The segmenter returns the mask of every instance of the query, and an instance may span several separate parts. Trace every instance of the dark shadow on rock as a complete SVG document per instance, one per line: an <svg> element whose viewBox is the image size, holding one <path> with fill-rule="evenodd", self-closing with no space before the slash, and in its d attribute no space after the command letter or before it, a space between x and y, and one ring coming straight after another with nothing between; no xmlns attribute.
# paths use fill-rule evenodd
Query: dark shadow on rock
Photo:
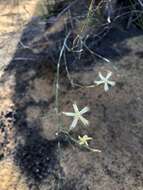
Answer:
<svg viewBox="0 0 143 190"><path fill-rule="evenodd" d="M134 26L133 26L127 30L126 28L126 30L120 27L121 28L117 28L115 25L115 28L111 28L111 29L102 39L102 40L97 41L97 45L96 43L92 43L91 47L96 50L96 53L105 57L106 58L110 59L111 61L118 60L122 59L125 55L127 55L132 51L128 45L127 44L128 39L133 38L133 37L143 35L143 32L139 29Z"/></svg>
<svg viewBox="0 0 143 190"><path fill-rule="evenodd" d="M19 145L17 148L16 154L15 157L16 162L20 167L20 168L25 175L31 178L37 183L41 182L41 181L49 175L55 175L59 172L58 169L59 165L57 155L57 141L49 141L41 136L40 137L39 133L29 129L27 129L26 139L25 140L25 144L23 145ZM22 127L26 127L25 125Z"/></svg>
<svg viewBox="0 0 143 190"><path fill-rule="evenodd" d="M85 70L89 67L96 64L96 62L101 61L99 62L104 62L104 57L112 62L121 59L125 56L131 53L133 51L132 50L127 43L129 38L130 39L139 36L143 35L143 31L139 29L133 25L128 29L126 29L120 24L116 23L112 25L114 26L110 26L106 28L105 28L103 32L101 32L101 35L92 35L88 37L86 41L86 46L88 47L83 46L83 53L82 51L79 57L79 53L76 53L70 52L66 50L66 60L69 70L76 71ZM61 33L56 34L55 36L52 34L53 41L55 42L54 46L50 48L45 49L44 48L42 53L45 55L49 55L49 60L52 60L53 67L57 66L58 58L59 54L62 46L66 34L62 31L62 35ZM75 36L70 35L69 39L67 42L70 48L71 41L73 42ZM61 36L61 41L59 40L60 38ZM65 61L63 60L61 64ZM49 36L50 40L51 36Z"/></svg>

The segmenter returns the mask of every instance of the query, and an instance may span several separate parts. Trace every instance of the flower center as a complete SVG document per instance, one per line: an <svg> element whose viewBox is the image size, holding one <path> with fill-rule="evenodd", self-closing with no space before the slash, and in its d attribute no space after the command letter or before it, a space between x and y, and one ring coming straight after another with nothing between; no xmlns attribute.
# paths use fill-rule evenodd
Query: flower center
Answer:
<svg viewBox="0 0 143 190"><path fill-rule="evenodd" d="M76 113L79 118L81 115L79 111Z"/></svg>

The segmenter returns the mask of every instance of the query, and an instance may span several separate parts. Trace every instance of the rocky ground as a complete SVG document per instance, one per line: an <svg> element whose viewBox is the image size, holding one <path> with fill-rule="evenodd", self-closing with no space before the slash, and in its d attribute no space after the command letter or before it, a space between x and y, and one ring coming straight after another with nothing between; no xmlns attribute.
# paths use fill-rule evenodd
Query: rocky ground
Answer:
<svg viewBox="0 0 143 190"><path fill-rule="evenodd" d="M133 28L126 30L115 28L108 34L98 47L97 51L109 59L111 63L107 63L97 59L88 66L83 65L81 69L71 70L70 73L74 82L84 86L91 85L98 75L99 70L106 75L106 71L112 71L113 75L113 80L116 81L116 86L112 88L105 94L103 86L90 88L82 87L71 88L70 82L66 76L64 70L60 75L60 81L59 99L60 111L73 112L72 104L75 100L80 109L88 105L91 111L86 116L90 122L89 128L81 125L73 130L73 135L76 139L80 135L87 134L93 138L89 146L102 150L101 154L87 151L65 141L59 149L56 133L58 130L58 122L56 118L55 107L55 80L56 74L51 68L51 60L46 60L45 55L37 54L30 50L21 48L19 41L28 41L30 37L29 32L34 35L41 33L44 29L44 23L40 21L34 20L35 25L29 24L26 29L15 42L15 53L11 53L6 60L1 56L1 63L5 62L5 66L1 73L0 86L1 113L0 140L0 190L52 190L56 189L69 190L142 190L143 186L143 121L142 117L143 109L143 90L142 86L143 74L143 36L140 30ZM67 129L71 121L70 118L62 117L64 127ZM4 46L0 53L6 53Z"/></svg>

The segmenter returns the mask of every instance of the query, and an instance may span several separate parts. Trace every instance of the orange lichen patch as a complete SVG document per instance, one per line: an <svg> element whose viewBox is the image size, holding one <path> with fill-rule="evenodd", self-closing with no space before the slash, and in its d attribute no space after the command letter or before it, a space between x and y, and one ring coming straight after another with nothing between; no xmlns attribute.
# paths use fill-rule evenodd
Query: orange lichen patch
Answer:
<svg viewBox="0 0 143 190"><path fill-rule="evenodd" d="M0 99L2 103L0 107L0 112L4 111L2 112L4 112L8 110L9 108L14 106L13 102L12 98L13 99L14 90L15 86L15 79L14 75L12 76L7 76L7 81L1 84L0 87Z"/></svg>
<svg viewBox="0 0 143 190"><path fill-rule="evenodd" d="M26 181L24 177L22 175L19 169L14 163L11 159L6 159L8 160L4 160L0 162L0 190L27 190L29 189L26 183Z"/></svg>
<svg viewBox="0 0 143 190"><path fill-rule="evenodd" d="M34 13L36 5L38 0L30 0L24 1L23 2L19 1L19 2L15 4L9 3L8 4L2 3L0 5L0 13L1 11L0 18L0 31L1 35L3 33L18 31L16 30L21 28L20 27L24 24L28 23L28 22L31 18L31 17Z"/></svg>
<svg viewBox="0 0 143 190"><path fill-rule="evenodd" d="M3 102L0 108L0 111L6 110L8 107L13 105L13 103L11 99L5 98L0 98L4 100L1 102ZM5 92L5 94L6 94L6 93ZM1 96L1 95L0 94L0 96Z"/></svg>
<svg viewBox="0 0 143 190"><path fill-rule="evenodd" d="M13 115L14 111L14 107L13 98L15 86L15 76L13 75L6 75L6 80L4 83L4 78L1 82L0 87L0 99L1 103L0 110L0 154L4 155L5 156L11 153L12 152L15 146L15 137L14 120Z"/></svg>
<svg viewBox="0 0 143 190"><path fill-rule="evenodd" d="M1 123L0 130L0 154L4 156L4 157L10 154L14 149L16 145L15 134L15 129L13 125L14 125L12 120L14 119L12 118L7 118L5 117L5 113L2 113L0 119Z"/></svg>

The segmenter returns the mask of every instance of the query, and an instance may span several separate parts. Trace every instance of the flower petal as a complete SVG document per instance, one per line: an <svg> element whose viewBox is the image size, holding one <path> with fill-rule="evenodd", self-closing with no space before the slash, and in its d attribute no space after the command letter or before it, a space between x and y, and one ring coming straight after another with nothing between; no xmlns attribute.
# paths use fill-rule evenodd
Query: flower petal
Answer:
<svg viewBox="0 0 143 190"><path fill-rule="evenodd" d="M75 113L78 112L79 112L76 102L75 104L74 102L73 106Z"/></svg>
<svg viewBox="0 0 143 190"><path fill-rule="evenodd" d="M88 146L88 142L86 141L85 140L85 145Z"/></svg>
<svg viewBox="0 0 143 190"><path fill-rule="evenodd" d="M80 119L82 123L86 126L90 125L89 124L89 121L82 116L80 116Z"/></svg>
<svg viewBox="0 0 143 190"><path fill-rule="evenodd" d="M78 120L78 119L79 118L75 117L71 125L70 126L70 130L74 129L76 127Z"/></svg>
<svg viewBox="0 0 143 190"><path fill-rule="evenodd" d="M84 107L80 112L81 115L89 111L90 110L89 107Z"/></svg>
<svg viewBox="0 0 143 190"><path fill-rule="evenodd" d="M95 81L93 82L97 85L103 84L105 82L101 80L99 81Z"/></svg>
<svg viewBox="0 0 143 190"><path fill-rule="evenodd" d="M100 71L99 74L100 79L104 81L105 79L105 78Z"/></svg>
<svg viewBox="0 0 143 190"><path fill-rule="evenodd" d="M115 86L116 83L113 81L108 81L108 84L112 86Z"/></svg>
<svg viewBox="0 0 143 190"><path fill-rule="evenodd" d="M110 70L107 74L106 78L107 80L112 76L112 72Z"/></svg>
<svg viewBox="0 0 143 190"><path fill-rule="evenodd" d="M78 139L81 140L83 138L80 136L78 136Z"/></svg>
<svg viewBox="0 0 143 190"><path fill-rule="evenodd" d="M71 116L74 117L75 115L75 113L71 112L62 112L63 114L67 116Z"/></svg>
<svg viewBox="0 0 143 190"><path fill-rule="evenodd" d="M82 145L85 143L83 141L79 141L79 144Z"/></svg>
<svg viewBox="0 0 143 190"><path fill-rule="evenodd" d="M107 92L109 90L108 83L105 83L104 88L105 92Z"/></svg>
<svg viewBox="0 0 143 190"><path fill-rule="evenodd" d="M111 23L111 17L109 15L107 19L108 23Z"/></svg>
<svg viewBox="0 0 143 190"><path fill-rule="evenodd" d="M86 138L87 142L88 140L92 140L93 138L87 136Z"/></svg>

